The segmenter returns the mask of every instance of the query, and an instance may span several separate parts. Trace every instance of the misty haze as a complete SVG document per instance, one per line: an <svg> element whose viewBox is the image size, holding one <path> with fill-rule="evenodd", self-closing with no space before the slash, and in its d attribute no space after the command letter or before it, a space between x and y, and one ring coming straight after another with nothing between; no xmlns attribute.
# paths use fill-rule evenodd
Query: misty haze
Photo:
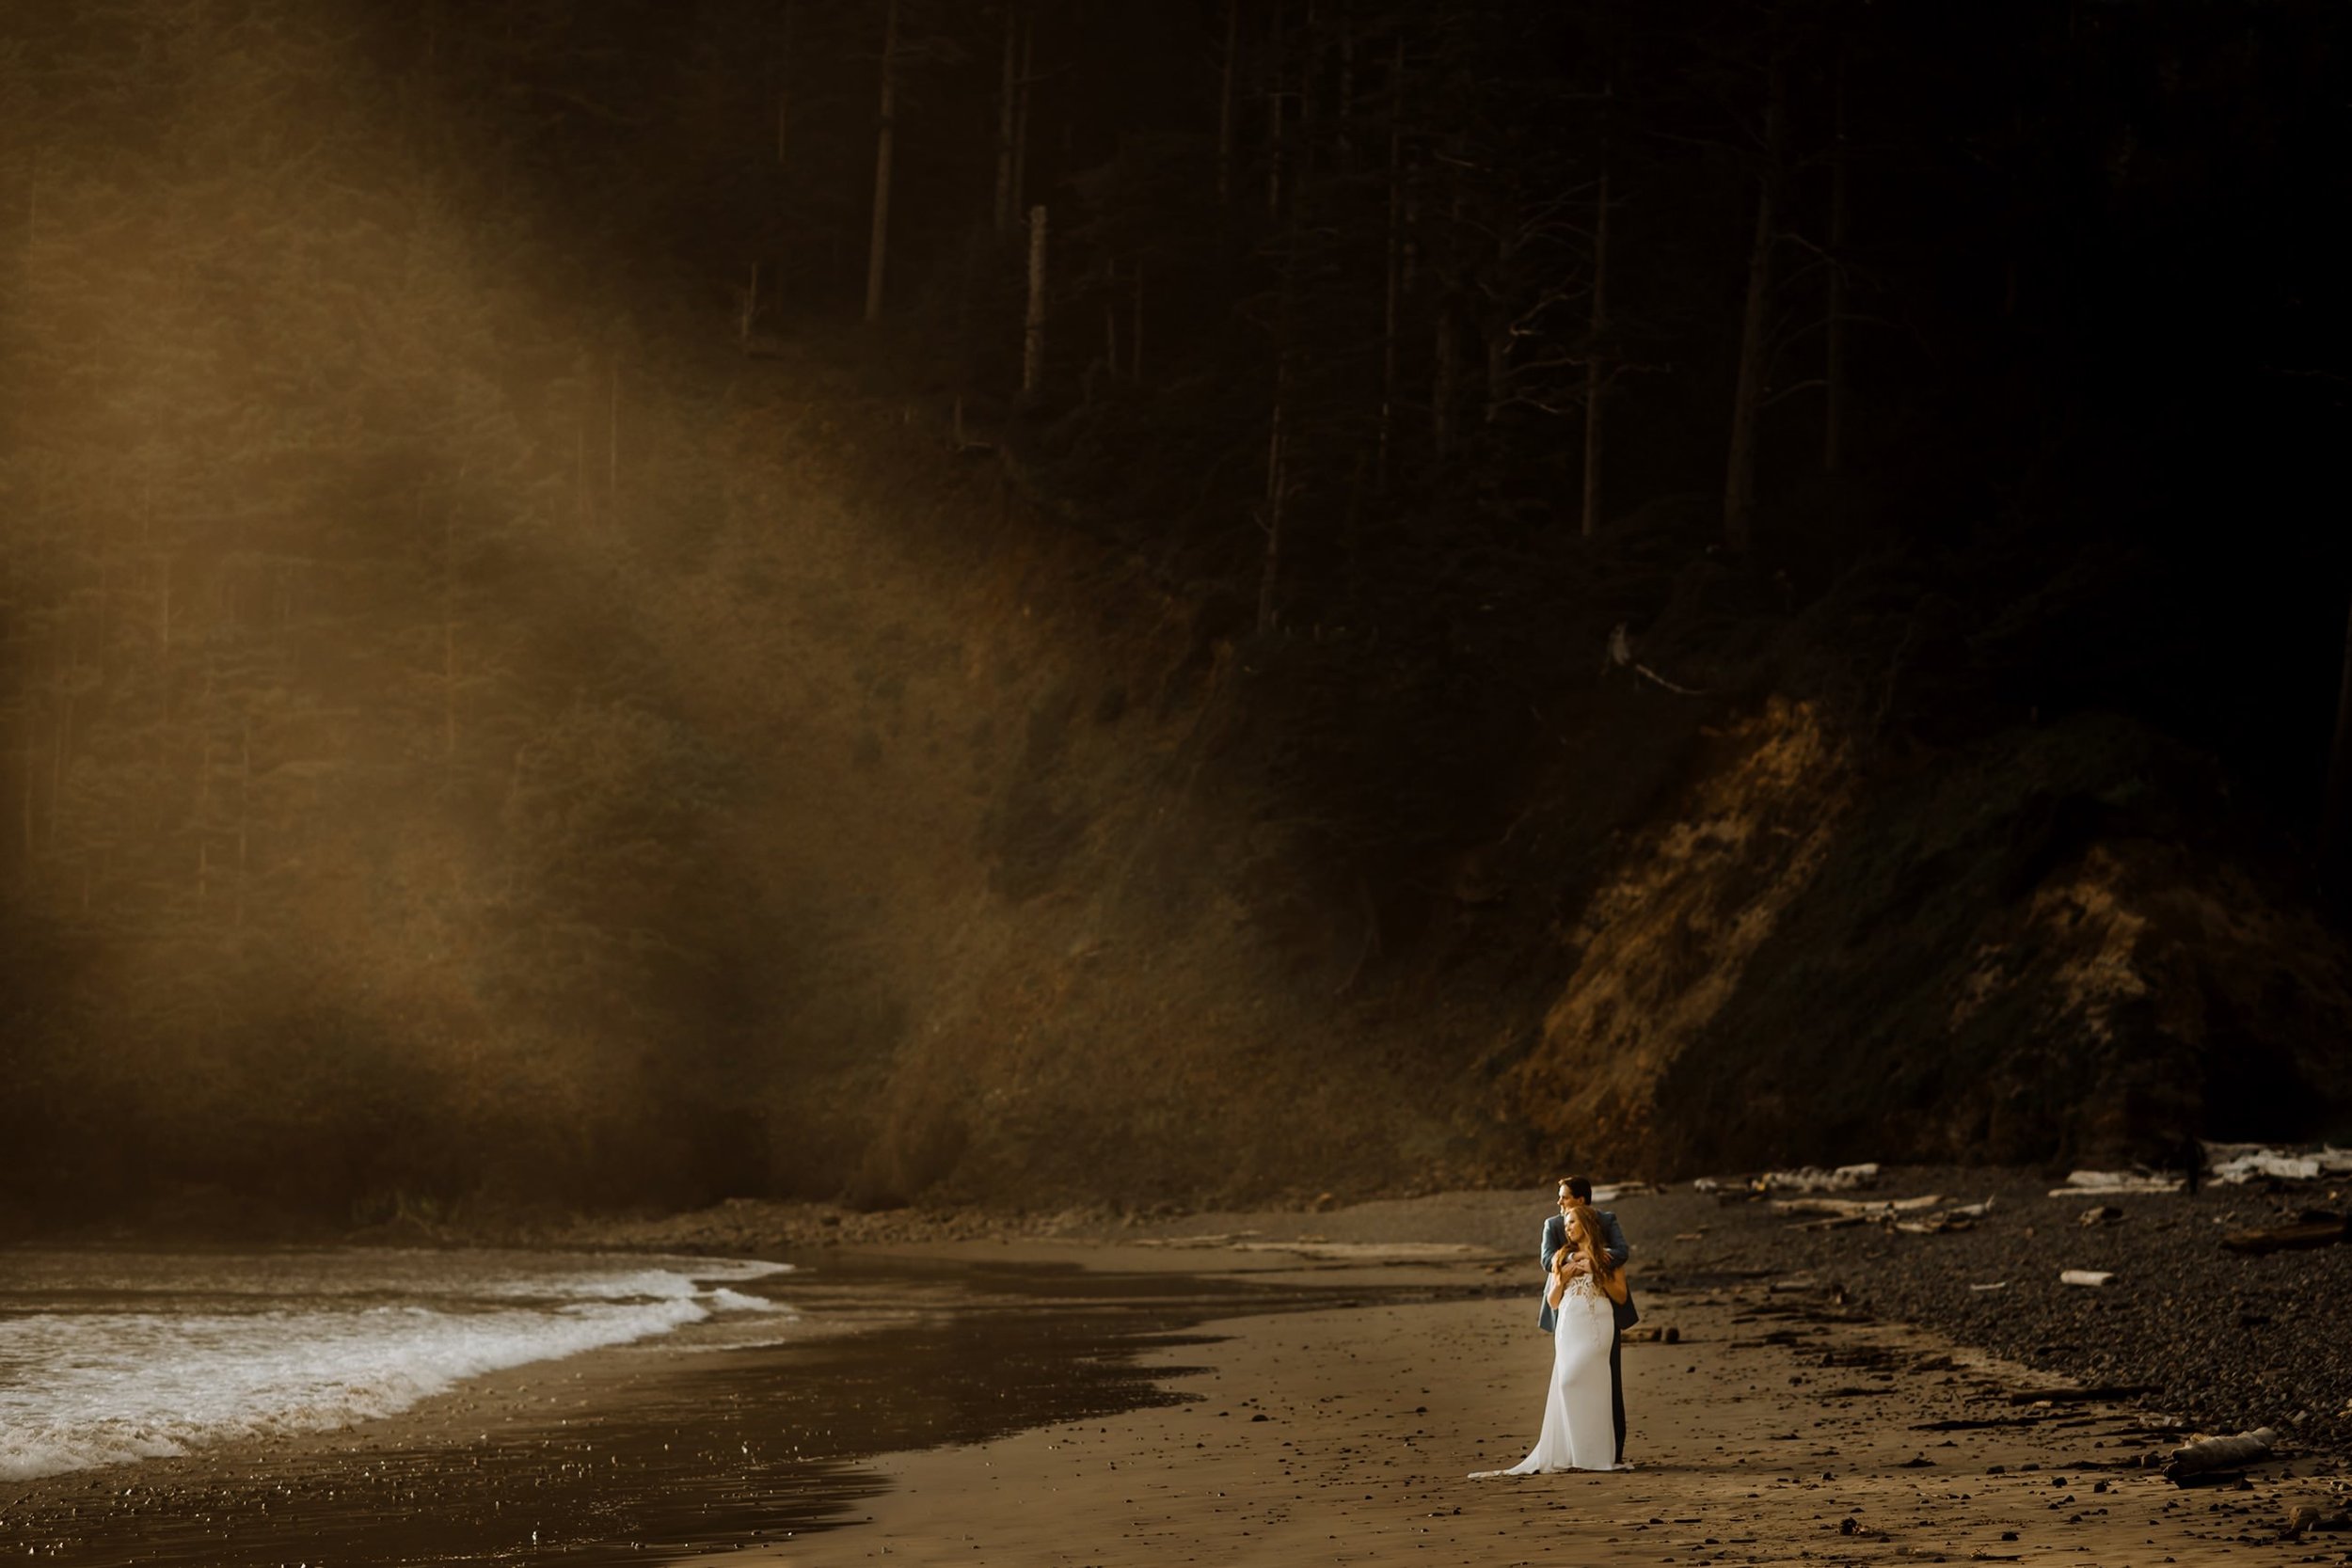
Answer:
<svg viewBox="0 0 2352 1568"><path fill-rule="evenodd" d="M748 1560L1032 1562L2052 1560L2190 1563L2351 1550L2352 539L2335 520L2345 419L2346 17L2322 1L1710 0L12 0L0 26L0 1551L89 1563Z"/></svg>

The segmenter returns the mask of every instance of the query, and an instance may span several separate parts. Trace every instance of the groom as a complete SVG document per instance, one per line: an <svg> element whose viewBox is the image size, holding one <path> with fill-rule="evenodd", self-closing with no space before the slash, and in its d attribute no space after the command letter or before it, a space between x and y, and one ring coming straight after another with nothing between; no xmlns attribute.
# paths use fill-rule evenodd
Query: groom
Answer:
<svg viewBox="0 0 2352 1568"><path fill-rule="evenodd" d="M1613 1303L1615 1322L1610 1355L1613 1420L1615 1439L1615 1463L1622 1464L1627 1425L1623 1399L1621 1355L1624 1331L1640 1321L1629 1297L1623 1304ZM1555 1255L1567 1245L1565 1212L1549 1215L1543 1227L1539 1258L1548 1280ZM1631 1250L1613 1212L1595 1210L1603 1234L1604 1249L1613 1265L1623 1268ZM1564 1212L1570 1199L1590 1205L1593 1188L1587 1177L1569 1175L1558 1184L1559 1205ZM1547 1291L1540 1299L1539 1327L1548 1334L1554 1329L1557 1319ZM1581 1259L1573 1267L1582 1269Z"/></svg>

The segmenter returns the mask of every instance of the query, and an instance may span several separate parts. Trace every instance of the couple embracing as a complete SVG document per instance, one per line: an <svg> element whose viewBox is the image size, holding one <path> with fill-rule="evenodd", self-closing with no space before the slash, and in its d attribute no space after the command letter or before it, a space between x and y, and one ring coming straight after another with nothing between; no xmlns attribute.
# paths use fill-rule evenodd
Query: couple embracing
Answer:
<svg viewBox="0 0 2352 1568"><path fill-rule="evenodd" d="M1546 1220L1538 1251L1548 1280L1537 1323L1553 1336L1554 1358L1538 1444L1526 1459L1507 1471L1477 1472L1479 1476L1519 1475L1565 1470L1607 1470L1622 1467L1626 1430L1621 1367L1622 1334L1638 1321L1623 1271L1631 1251L1613 1213L1595 1208L1590 1180L1573 1175L1558 1183L1559 1213Z"/></svg>

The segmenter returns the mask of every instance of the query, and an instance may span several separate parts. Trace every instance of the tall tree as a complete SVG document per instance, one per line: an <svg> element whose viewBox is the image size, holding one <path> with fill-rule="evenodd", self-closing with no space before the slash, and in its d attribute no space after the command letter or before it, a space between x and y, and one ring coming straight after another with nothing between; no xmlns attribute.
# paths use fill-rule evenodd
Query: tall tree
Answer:
<svg viewBox="0 0 2352 1568"><path fill-rule="evenodd" d="M1746 289L1728 449L1723 514L1725 544L1734 554L1744 554L1751 548L1757 500L1758 420L1766 396L1771 342L1774 253L1778 243L1783 176L1787 79L1786 54L1775 45L1768 63L1761 165L1756 177L1755 229L1748 258Z"/></svg>
<svg viewBox="0 0 2352 1568"><path fill-rule="evenodd" d="M779 19L773 94L774 160L779 168L788 167L792 119L792 69L794 61L795 28L799 0L783 0Z"/></svg>
<svg viewBox="0 0 2352 1568"><path fill-rule="evenodd" d="M1043 375L1047 314L1046 286L1048 252L1048 210L1041 203L1029 209L1026 304L1025 317L1022 396L1025 403L1032 403L1041 395Z"/></svg>
<svg viewBox="0 0 2352 1568"><path fill-rule="evenodd" d="M1021 59L1021 38L1024 28L1024 14L1019 0L1006 0L998 108L994 200L993 210L993 228L1000 239L1010 234L1021 196L1014 182L1019 159L1016 134L1020 128L1019 99L1025 90Z"/></svg>
<svg viewBox="0 0 2352 1568"><path fill-rule="evenodd" d="M1240 48L1240 0L1227 0L1223 48L1221 56L1216 150L1216 196L1221 206L1231 201L1236 138L1236 107Z"/></svg>
<svg viewBox="0 0 2352 1568"><path fill-rule="evenodd" d="M1286 103L1284 0L1272 0L1269 9L1267 41L1263 66L1266 112L1265 153L1267 216L1269 222L1279 222L1284 196L1283 165L1286 151L1285 117Z"/></svg>
<svg viewBox="0 0 2352 1568"><path fill-rule="evenodd" d="M884 30L880 67L880 104L878 110L874 192L865 301L865 320L872 325L882 314L889 228L898 40L899 0L884 0Z"/></svg>
<svg viewBox="0 0 2352 1568"><path fill-rule="evenodd" d="M1009 192L1010 214L1018 222L1028 187L1027 170L1030 141L1030 124L1037 80L1036 56L1037 17L1033 11L1026 11L1024 19L1014 120L1011 130L1011 155Z"/></svg>
<svg viewBox="0 0 2352 1568"><path fill-rule="evenodd" d="M2340 908L2352 908L2352 613L2347 613L2343 661L2321 821L2321 879L2328 898Z"/></svg>
<svg viewBox="0 0 2352 1568"><path fill-rule="evenodd" d="M1848 130L1847 57L1841 51L1836 68L1830 207L1827 249L1827 293L1824 361L1825 399L1822 462L1823 473L1835 477L1844 472L1847 457L1849 376L1847 349L1848 340L1847 272L1849 263L1849 211L1851 158Z"/></svg>
<svg viewBox="0 0 2352 1568"><path fill-rule="evenodd" d="M1606 150L1596 191L1592 238L1593 260L1586 341L1583 352L1585 378L1580 533L1587 539L1594 537L1601 518L1604 446L1603 408L1612 372L1607 361L1610 215L1610 172Z"/></svg>
<svg viewBox="0 0 2352 1568"><path fill-rule="evenodd" d="M1393 42L1391 73L1386 196L1380 389L1376 456L1376 484L1384 493L1390 486L1394 465L1400 368L1400 338L1403 297L1406 282L1406 173L1404 122L1406 78L1406 44L1401 31Z"/></svg>

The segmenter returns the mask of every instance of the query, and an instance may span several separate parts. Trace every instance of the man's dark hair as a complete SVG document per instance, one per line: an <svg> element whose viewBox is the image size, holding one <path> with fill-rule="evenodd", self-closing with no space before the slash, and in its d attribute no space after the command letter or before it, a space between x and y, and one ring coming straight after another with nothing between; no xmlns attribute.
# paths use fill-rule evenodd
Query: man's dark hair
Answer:
<svg viewBox="0 0 2352 1568"><path fill-rule="evenodd" d="M1589 1179L1581 1175L1573 1175L1565 1179L1565 1183L1571 1196L1581 1202L1589 1204L1593 1201L1593 1187Z"/></svg>

